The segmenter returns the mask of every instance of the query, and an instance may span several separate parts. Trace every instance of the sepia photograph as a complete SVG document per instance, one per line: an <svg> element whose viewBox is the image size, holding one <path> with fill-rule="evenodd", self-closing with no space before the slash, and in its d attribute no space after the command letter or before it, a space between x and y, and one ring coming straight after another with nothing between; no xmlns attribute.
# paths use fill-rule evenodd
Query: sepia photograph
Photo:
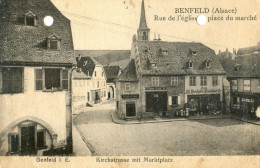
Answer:
<svg viewBox="0 0 260 168"><path fill-rule="evenodd" d="M33 158L33 162L73 162L69 159L85 158L94 159L93 163L137 163L146 162L173 163L174 157L243 156L260 156L260 26L259 22L260 0L240 0L220 1L192 0L25 0L0 0L0 168L6 166L1 164L12 158ZM73 160L75 166L78 160ZM133 159L127 157L138 157Z"/></svg>

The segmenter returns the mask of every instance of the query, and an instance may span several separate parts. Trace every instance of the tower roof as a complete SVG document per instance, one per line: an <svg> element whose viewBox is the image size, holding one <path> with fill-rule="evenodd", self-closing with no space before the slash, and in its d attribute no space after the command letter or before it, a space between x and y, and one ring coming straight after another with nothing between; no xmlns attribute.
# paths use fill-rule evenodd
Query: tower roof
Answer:
<svg viewBox="0 0 260 168"><path fill-rule="evenodd" d="M144 0L142 0L141 14L139 26L139 30L149 29L147 25L145 11Z"/></svg>

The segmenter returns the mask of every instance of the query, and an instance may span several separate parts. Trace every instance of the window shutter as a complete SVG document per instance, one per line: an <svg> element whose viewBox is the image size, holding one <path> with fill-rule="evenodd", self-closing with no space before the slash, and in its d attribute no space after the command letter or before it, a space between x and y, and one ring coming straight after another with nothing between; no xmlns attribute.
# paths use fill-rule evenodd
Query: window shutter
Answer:
<svg viewBox="0 0 260 168"><path fill-rule="evenodd" d="M35 86L36 90L43 90L43 78L42 69L35 69Z"/></svg>
<svg viewBox="0 0 260 168"><path fill-rule="evenodd" d="M172 105L172 96L168 96L168 99L169 105Z"/></svg>
<svg viewBox="0 0 260 168"><path fill-rule="evenodd" d="M63 89L67 90L68 88L68 70L62 70L62 89Z"/></svg>
<svg viewBox="0 0 260 168"><path fill-rule="evenodd" d="M181 103L181 100L179 95L178 97L178 105L182 104Z"/></svg>

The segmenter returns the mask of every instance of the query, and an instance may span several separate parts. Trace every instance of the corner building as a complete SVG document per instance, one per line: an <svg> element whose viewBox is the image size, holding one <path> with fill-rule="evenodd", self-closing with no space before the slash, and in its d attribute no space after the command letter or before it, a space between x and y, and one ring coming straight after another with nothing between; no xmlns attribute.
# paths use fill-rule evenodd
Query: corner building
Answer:
<svg viewBox="0 0 260 168"><path fill-rule="evenodd" d="M63 16L50 0L4 0L0 2L0 110L0 155L43 155L45 151L60 148L65 148L72 153L72 138L71 97L70 78L73 66L76 62L73 51L74 51L70 22L67 18ZM48 27L45 26L43 21L45 16L52 16L54 20L53 26Z"/></svg>

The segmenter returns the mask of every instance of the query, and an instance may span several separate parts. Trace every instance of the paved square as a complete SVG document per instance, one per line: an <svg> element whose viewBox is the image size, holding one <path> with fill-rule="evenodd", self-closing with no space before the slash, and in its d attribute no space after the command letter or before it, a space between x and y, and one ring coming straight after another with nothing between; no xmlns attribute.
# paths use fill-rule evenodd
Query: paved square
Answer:
<svg viewBox="0 0 260 168"><path fill-rule="evenodd" d="M86 112L81 115L77 126L88 141L93 147L97 155L106 156L130 156L141 155L152 156L156 155L163 156L172 156L181 155L185 156L202 155L241 155L260 154L260 126L255 125L231 119L215 119L184 121L177 121L165 123L150 123L140 124L124 125L114 124L111 120L109 112L104 110L98 110L96 111Z"/></svg>

